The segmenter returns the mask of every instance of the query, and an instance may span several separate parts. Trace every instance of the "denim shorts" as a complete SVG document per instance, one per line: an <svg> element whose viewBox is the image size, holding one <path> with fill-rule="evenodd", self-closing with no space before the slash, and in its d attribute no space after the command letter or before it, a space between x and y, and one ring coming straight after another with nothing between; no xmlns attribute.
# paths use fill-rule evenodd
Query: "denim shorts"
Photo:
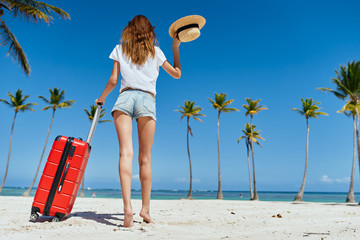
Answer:
<svg viewBox="0 0 360 240"><path fill-rule="evenodd" d="M121 93L116 101L110 115L114 116L114 111L120 111L126 114L131 117L135 117L135 119L148 116L153 118L156 122L156 105L155 98L151 94L138 90L128 90Z"/></svg>

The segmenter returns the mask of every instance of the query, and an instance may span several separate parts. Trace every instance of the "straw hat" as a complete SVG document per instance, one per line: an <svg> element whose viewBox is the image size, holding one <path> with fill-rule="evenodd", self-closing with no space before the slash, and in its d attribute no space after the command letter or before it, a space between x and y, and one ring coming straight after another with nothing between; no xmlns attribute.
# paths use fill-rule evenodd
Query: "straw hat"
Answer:
<svg viewBox="0 0 360 240"><path fill-rule="evenodd" d="M181 42L187 42L192 41L199 37L200 35L200 30L205 24L206 20L202 16L196 15L191 15L182 18L176 21L170 26L169 31L170 36L173 37L176 32L178 33L178 36Z"/></svg>

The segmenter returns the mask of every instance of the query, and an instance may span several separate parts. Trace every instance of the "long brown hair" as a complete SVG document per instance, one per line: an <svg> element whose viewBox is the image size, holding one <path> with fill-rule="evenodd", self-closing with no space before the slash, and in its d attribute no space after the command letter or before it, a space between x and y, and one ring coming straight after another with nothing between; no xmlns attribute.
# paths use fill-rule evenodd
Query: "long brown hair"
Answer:
<svg viewBox="0 0 360 240"><path fill-rule="evenodd" d="M122 49L124 54L130 59L132 63L136 64L141 65L145 63L149 55L153 58L155 57L155 53L154 44L158 44L154 30L155 27L151 25L150 21L145 16L141 15L137 15L130 21L123 31L120 41L122 45Z"/></svg>

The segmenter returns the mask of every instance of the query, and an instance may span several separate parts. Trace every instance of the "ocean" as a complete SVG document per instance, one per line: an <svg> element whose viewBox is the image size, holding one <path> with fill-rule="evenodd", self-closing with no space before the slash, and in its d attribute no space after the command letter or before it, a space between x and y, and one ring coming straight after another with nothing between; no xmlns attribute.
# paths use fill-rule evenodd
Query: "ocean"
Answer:
<svg viewBox="0 0 360 240"><path fill-rule="evenodd" d="M305 192L304 194L303 201L308 202L329 202L344 203L346 200L347 192ZM258 191L259 200L264 201L293 201L294 198L297 192L282 192ZM188 191L186 190L152 190L151 199L168 200L176 200L187 197ZM89 188L84 190L85 197L90 198L94 195L98 198L120 198L122 197L120 189L91 189ZM224 200L237 200L242 201L250 199L250 191L223 191ZM198 190L194 190L191 196L195 199L216 199L217 191L207 190L200 191ZM8 187L4 187L0 195L1 196L21 196L26 189L24 188ZM132 199L141 199L141 191L136 189L132 190ZM355 193L356 202L359 202L360 198L360 193ZM34 196L36 189L32 189L30 196Z"/></svg>

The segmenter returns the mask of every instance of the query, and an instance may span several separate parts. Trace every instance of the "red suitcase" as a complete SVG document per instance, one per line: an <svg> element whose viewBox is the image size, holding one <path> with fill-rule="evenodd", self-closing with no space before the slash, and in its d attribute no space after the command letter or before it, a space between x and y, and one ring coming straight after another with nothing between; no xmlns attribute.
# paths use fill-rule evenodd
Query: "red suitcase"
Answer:
<svg viewBox="0 0 360 240"><path fill-rule="evenodd" d="M39 213L46 216L52 216L54 217L52 221L60 221L70 214L78 192L80 184L81 184L90 153L91 149L90 145L100 113L101 107L98 105L90 130L87 140L77 139L70 137L60 136L56 137L45 166L36 192L32 206L30 220L35 221L39 218L38 212Z"/></svg>

